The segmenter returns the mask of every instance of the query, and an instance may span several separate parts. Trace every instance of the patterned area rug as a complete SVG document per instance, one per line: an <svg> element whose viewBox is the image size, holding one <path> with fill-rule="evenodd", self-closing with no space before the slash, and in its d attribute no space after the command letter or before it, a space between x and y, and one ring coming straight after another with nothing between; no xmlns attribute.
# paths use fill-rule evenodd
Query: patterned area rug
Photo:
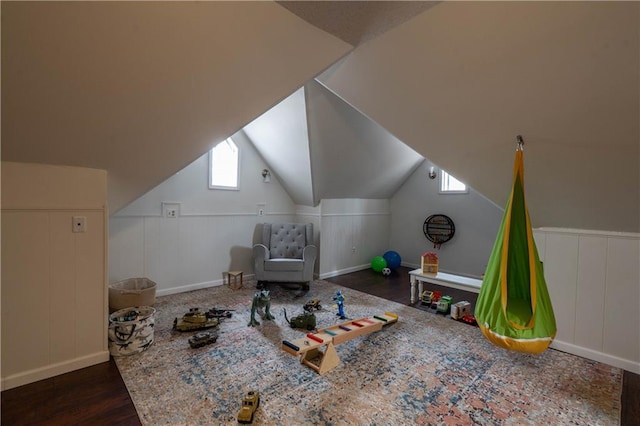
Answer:
<svg viewBox="0 0 640 426"><path fill-rule="evenodd" d="M146 352L115 358L143 425L163 425L235 424L243 395L253 388L261 393L261 401L253 424L317 425L476 424L532 424L611 425L619 423L622 370L555 350L548 350L537 356L506 351L489 344L476 327L323 281L315 281L305 295L295 288L271 285L271 312L277 318L273 321L261 321L259 327L247 327L255 284L250 282L237 291L224 286L157 298L155 308L155 342ZM286 322L282 311L285 307L289 316L302 314L304 302L319 297L324 308L316 313L319 329L343 322L338 318L331 299L339 289L345 296L345 313L351 320L393 311L400 320L375 332L336 346L340 362L337 367L321 376L281 349L281 343L304 337L307 331L292 329ZM234 309L233 316L220 322L218 342L192 350L187 339L196 332L172 332L173 319L183 315L190 307Z"/></svg>

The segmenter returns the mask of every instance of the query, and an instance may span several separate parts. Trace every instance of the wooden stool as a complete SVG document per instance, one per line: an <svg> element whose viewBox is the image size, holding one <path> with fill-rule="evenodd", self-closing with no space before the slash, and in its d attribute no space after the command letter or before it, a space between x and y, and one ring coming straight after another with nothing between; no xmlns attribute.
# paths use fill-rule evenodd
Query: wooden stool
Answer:
<svg viewBox="0 0 640 426"><path fill-rule="evenodd" d="M243 283L243 271L229 271L225 274L227 274L227 285L231 288L235 290L241 288Z"/></svg>

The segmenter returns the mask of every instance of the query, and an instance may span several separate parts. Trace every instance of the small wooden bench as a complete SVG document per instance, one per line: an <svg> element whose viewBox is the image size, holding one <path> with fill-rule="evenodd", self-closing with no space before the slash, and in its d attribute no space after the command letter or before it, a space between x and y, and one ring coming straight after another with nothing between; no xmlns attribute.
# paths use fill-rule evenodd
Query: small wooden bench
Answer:
<svg viewBox="0 0 640 426"><path fill-rule="evenodd" d="M459 289L476 293L479 293L482 282L483 281L478 279L457 275L441 272L434 274L424 274L420 268L409 272L410 278L411 291L410 300L412 305L416 301L415 292L415 284L418 283L418 300L423 291L423 283L426 282L443 286Z"/></svg>

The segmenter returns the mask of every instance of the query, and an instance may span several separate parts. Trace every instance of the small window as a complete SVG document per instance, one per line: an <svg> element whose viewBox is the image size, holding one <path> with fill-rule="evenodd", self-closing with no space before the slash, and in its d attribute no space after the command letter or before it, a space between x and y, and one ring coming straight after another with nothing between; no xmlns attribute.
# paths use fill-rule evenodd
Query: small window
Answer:
<svg viewBox="0 0 640 426"><path fill-rule="evenodd" d="M217 144L209 153L209 188L216 189L237 190L239 186L238 184L239 168L239 147L229 138Z"/></svg>
<svg viewBox="0 0 640 426"><path fill-rule="evenodd" d="M441 169L440 177L441 175L440 186L440 193L467 193L468 191L466 184L465 184L447 172Z"/></svg>

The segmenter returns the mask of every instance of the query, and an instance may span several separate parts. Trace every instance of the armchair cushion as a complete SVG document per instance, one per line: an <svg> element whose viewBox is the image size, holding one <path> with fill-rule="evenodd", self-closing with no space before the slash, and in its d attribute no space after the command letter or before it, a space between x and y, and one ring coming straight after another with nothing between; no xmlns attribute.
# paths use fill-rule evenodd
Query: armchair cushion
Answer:
<svg viewBox="0 0 640 426"><path fill-rule="evenodd" d="M263 224L263 244L269 248L270 258L285 258L302 259L303 251L305 246L313 243L312 227L308 224L286 223L280 224Z"/></svg>
<svg viewBox="0 0 640 426"><path fill-rule="evenodd" d="M307 283L313 280L313 274L315 262L317 255L317 249L313 244L313 227L311 223L304 224L292 223L262 224L261 242L253 246L254 270L259 286L265 281L300 282Z"/></svg>

